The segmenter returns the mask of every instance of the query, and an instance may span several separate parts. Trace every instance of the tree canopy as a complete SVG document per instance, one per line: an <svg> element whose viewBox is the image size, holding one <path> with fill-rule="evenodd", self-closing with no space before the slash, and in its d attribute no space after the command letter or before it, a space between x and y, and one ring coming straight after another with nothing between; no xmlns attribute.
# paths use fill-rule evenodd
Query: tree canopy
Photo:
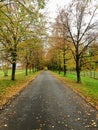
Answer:
<svg viewBox="0 0 98 130"><path fill-rule="evenodd" d="M98 15L98 11L97 6L96 7L93 3L92 5L92 1L86 0L85 1L83 0L77 1L79 0L73 0L69 5L66 9L66 7L60 10L57 17L58 21L58 25L60 28L58 29L56 34L60 35L64 34L63 36L65 41L66 42L62 41L59 42L60 38L59 40L58 36L55 37L58 38L57 42L58 42L60 47L61 47L61 43L63 43L69 47L71 49L68 49L72 52L73 58L75 62L75 67L77 75L77 82L81 82L81 80L80 73L83 68L84 65L86 65L86 63L84 59L86 58L87 59L88 52L90 47L93 43L94 41L98 42L98 38L97 40L98 34L98 18L97 20ZM57 21L54 23L57 24ZM64 50L64 45L63 48ZM67 33L64 33L65 32ZM53 33L52 34L53 36Z"/></svg>
<svg viewBox="0 0 98 130"><path fill-rule="evenodd" d="M12 64L12 80L15 80L15 76L16 64L19 57L18 55L20 54L19 51L22 50L27 49L26 47L26 45L29 49L31 46L33 42L33 46L37 44L39 45L37 46L41 46L40 43L42 43L43 37L44 34L45 36L45 33L43 25L45 25L45 18L43 14L42 14L40 10L44 8L45 4L45 1L33 0L22 1L20 0L5 0L0 2L0 18L1 16L0 25L0 45L1 49L2 57L8 61ZM22 44L25 43L22 47L20 50L21 43ZM41 29L43 28L43 34L41 30ZM29 40L30 42L30 43L28 42ZM29 53L28 54L29 56Z"/></svg>

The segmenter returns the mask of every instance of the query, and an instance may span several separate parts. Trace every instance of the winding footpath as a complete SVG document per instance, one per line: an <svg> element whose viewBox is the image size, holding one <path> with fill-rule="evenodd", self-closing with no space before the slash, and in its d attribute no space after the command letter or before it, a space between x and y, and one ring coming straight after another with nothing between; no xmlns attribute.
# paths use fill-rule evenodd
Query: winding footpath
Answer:
<svg viewBox="0 0 98 130"><path fill-rule="evenodd" d="M0 130L98 130L98 111L95 109L88 103L82 99L79 95L74 92L68 87L60 81L52 76L49 71L44 71L33 81L16 97L4 110L0 111Z"/></svg>

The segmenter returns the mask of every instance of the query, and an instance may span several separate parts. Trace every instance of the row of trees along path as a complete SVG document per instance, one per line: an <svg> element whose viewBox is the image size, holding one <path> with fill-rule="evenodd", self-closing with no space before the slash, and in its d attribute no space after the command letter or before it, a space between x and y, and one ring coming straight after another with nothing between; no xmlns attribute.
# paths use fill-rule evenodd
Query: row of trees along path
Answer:
<svg viewBox="0 0 98 130"><path fill-rule="evenodd" d="M33 1L31 0L27 1L17 0L4 0L0 1L0 44L0 61L2 61L4 65L7 64L7 67L11 65L10 64L12 65L12 74L11 79L14 80L15 80L15 76L16 66L17 62L22 64L26 69L26 76L28 72L28 67L31 68L32 68L36 67L37 69L41 68L42 64L43 54L43 41L46 34L45 29L45 23L46 23L45 19L44 14L41 13L41 10L44 8L45 4L45 0L38 1L38 0ZM42 29L43 27L43 31L42 33Z"/></svg>
<svg viewBox="0 0 98 130"><path fill-rule="evenodd" d="M36 70L40 69L47 65L50 69L52 68L60 70L58 71L64 70L64 75L66 75L67 69L76 69L77 79L77 83L81 82L80 71L86 69L96 69L98 64L98 38L97 40L98 34L97 30L98 26L98 22L97 18L98 12L97 7L92 0L73 0L68 6L63 8L58 11L58 14L52 27L51 35L47 35L50 29L49 21L46 22L46 18L42 10L44 9L46 2L45 0L40 1L36 0L34 1L30 0L25 2L21 0L4 0L0 2L0 18L1 16L0 25L0 60L8 66L12 65L12 74L11 79L15 81L15 77L16 65L18 61L23 66L25 66L26 72L26 76L28 73L28 69L36 68ZM49 46L47 51L47 49L45 45Z"/></svg>
<svg viewBox="0 0 98 130"><path fill-rule="evenodd" d="M54 24L53 25L53 29L52 34L49 40L50 44L50 46L49 53L47 54L49 64L49 68L58 69L60 74L61 69L65 70L64 71L64 75L66 75L67 67L72 70L76 69L77 79L77 83L81 82L81 78L80 74L81 70L90 69L91 69L95 70L98 66L98 30L97 32L98 25L98 21L97 17L98 13L97 7L98 8L92 1L84 0L86 1L82 0L78 1L79 0L73 0L71 4L66 8L66 7L60 10L59 11L58 15Z"/></svg>

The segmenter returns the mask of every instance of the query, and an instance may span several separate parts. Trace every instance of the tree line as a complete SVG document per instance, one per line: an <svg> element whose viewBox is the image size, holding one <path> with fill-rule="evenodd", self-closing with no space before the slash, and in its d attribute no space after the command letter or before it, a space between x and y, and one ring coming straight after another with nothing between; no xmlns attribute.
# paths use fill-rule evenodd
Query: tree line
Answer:
<svg viewBox="0 0 98 130"><path fill-rule="evenodd" d="M45 27L46 22L44 14L42 13L41 12L45 5L45 0L40 1L38 0L25 0L27 1L19 0L4 0L0 1L0 62L2 62L2 67L6 70L9 67L7 66L11 66L12 71L11 80L15 80L15 76L16 68L17 63L21 63L21 65L25 67L26 71L26 76L28 73L28 69L36 68L36 70L38 70L42 67L43 61L44 52L43 49L44 48L43 44L45 37L46 34ZM6 71L5 72L5 75L7 75Z"/></svg>
<svg viewBox="0 0 98 130"><path fill-rule="evenodd" d="M77 78L77 82L80 83L81 81L81 71L84 70L96 70L98 67L98 8L94 1L84 0L72 0L72 2L68 5L70 6L65 7L62 9L60 9L55 21L52 26L53 29L52 30L49 40L49 49L47 55L47 63L49 68L51 69L58 70L60 74L61 69L62 70L64 71L64 75L66 75L67 70L75 70L76 72Z"/></svg>

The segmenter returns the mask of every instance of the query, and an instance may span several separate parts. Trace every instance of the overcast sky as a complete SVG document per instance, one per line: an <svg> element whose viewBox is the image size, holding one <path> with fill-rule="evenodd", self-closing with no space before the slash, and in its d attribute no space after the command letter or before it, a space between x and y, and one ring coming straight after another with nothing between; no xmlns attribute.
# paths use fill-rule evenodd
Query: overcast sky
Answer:
<svg viewBox="0 0 98 130"><path fill-rule="evenodd" d="M46 9L45 9L48 14L48 16L49 16L51 20L55 18L58 11L58 8L61 8L65 6L65 5L69 5L67 4L72 0L49 0L49 1L46 6Z"/></svg>
<svg viewBox="0 0 98 130"><path fill-rule="evenodd" d="M49 1L46 6L45 11L46 13L47 11L48 16L50 21L54 21L54 19L56 16L59 8L63 8L63 7L68 5L71 1L72 0L49 0ZM95 5L96 3L98 7L98 0L95 0Z"/></svg>

